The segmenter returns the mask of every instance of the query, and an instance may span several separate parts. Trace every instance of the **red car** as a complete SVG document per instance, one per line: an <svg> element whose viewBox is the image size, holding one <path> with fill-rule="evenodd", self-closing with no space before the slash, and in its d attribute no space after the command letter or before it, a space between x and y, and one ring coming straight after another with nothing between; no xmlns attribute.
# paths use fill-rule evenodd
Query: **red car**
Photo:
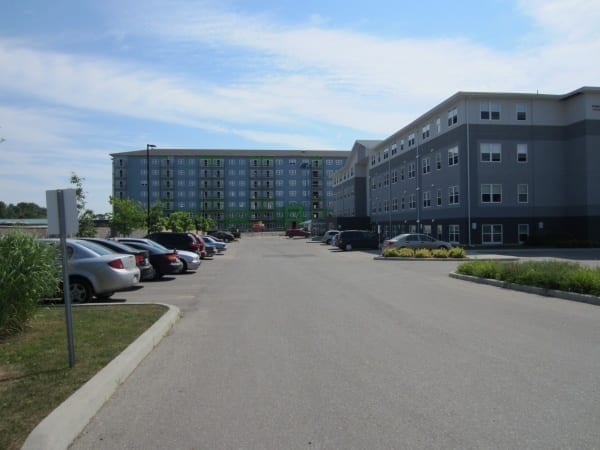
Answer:
<svg viewBox="0 0 600 450"><path fill-rule="evenodd" d="M290 238L296 237L300 237L307 238L310 236L310 232L303 229L287 229L285 235Z"/></svg>

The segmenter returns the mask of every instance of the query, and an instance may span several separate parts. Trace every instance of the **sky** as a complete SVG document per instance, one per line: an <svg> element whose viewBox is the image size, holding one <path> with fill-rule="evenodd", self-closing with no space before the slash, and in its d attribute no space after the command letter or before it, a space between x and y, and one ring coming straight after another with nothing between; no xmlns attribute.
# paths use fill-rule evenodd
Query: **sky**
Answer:
<svg viewBox="0 0 600 450"><path fill-rule="evenodd" d="M0 201L7 203L32 202L45 207L46 190L73 188L69 181L73 173L82 179L88 209L100 214L111 211L111 153L146 149L147 143L162 148L276 149L350 150L356 140L386 138L458 91L481 91L565 94L583 86L600 86L600 3L595 0L490 0L483 1L321 0L54 0L3 1L0 16Z"/></svg>

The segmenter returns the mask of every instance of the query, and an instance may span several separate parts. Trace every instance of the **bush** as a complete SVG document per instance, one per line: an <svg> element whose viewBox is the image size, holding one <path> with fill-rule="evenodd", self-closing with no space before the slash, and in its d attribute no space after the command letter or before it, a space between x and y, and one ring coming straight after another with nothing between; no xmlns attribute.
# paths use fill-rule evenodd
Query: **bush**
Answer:
<svg viewBox="0 0 600 450"><path fill-rule="evenodd" d="M461 264L457 268L457 273L507 282L517 284L591 295L600 296L600 268L592 268L584 267L574 263L551 261L534 262L536 261L516 262L482 261L474 261Z"/></svg>
<svg viewBox="0 0 600 450"><path fill-rule="evenodd" d="M415 254L413 250L409 248L392 248L388 249L384 249L382 253L384 257L405 257L411 258L415 256Z"/></svg>
<svg viewBox="0 0 600 450"><path fill-rule="evenodd" d="M430 250L428 249L421 248L415 250L415 257L418 258L431 258L432 256L432 254Z"/></svg>
<svg viewBox="0 0 600 450"><path fill-rule="evenodd" d="M466 252L464 248L460 247L452 247L448 252L448 257L453 258L465 258L466 256Z"/></svg>
<svg viewBox="0 0 600 450"><path fill-rule="evenodd" d="M448 258L448 250L444 248L438 248L440 249L435 249L431 251L431 253L432 257L437 258Z"/></svg>
<svg viewBox="0 0 600 450"><path fill-rule="evenodd" d="M57 252L54 247L38 242L31 236L21 232L7 234L0 238L0 333L12 333L22 330L27 322L35 312L40 300L55 295L60 286L60 270L56 264Z"/></svg>

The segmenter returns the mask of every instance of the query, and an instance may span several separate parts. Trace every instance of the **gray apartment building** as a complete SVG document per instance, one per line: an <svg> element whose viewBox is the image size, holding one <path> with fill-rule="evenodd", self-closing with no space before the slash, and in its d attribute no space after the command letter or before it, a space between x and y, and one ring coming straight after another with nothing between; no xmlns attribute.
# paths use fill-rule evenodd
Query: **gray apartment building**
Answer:
<svg viewBox="0 0 600 450"><path fill-rule="evenodd" d="M600 241L600 87L584 87L564 95L504 93L458 92L382 141L356 141L346 164L333 174L334 216L340 217L367 214L373 227L378 227L384 235L390 236L403 232L421 232L462 245L490 245L523 243L532 235L551 235L582 240Z"/></svg>
<svg viewBox="0 0 600 450"><path fill-rule="evenodd" d="M220 228L236 227L245 230L249 229L253 223L262 222L268 231L296 226L307 220L325 224L331 218L333 211L333 201L332 174L345 164L350 151L322 150L244 150L212 149L166 149L149 146L145 149L111 154L113 174L113 197L137 200L146 208L160 202L167 214L176 211L186 211L192 216L212 217Z"/></svg>

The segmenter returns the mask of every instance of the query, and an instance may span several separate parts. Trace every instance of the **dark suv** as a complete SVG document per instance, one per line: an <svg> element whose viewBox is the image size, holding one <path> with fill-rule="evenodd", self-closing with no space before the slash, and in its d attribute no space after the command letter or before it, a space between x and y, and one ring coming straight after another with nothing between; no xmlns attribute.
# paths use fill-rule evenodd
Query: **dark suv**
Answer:
<svg viewBox="0 0 600 450"><path fill-rule="evenodd" d="M200 245L192 233L182 232L156 232L147 235L146 238L157 242L167 248L172 249L191 251L201 254L201 250Z"/></svg>
<svg viewBox="0 0 600 450"><path fill-rule="evenodd" d="M379 249L379 239L377 233L364 230L346 230L340 232L337 239L337 246L341 249L347 251L355 249Z"/></svg>

